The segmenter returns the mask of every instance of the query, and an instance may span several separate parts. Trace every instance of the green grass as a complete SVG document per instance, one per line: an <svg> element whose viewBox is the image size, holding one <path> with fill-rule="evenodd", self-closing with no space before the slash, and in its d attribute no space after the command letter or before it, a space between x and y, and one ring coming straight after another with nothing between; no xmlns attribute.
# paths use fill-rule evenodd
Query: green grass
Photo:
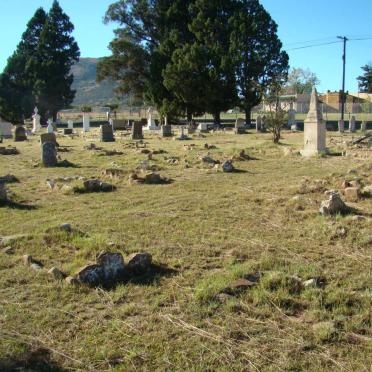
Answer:
<svg viewBox="0 0 372 372"><path fill-rule="evenodd" d="M69 370L264 370L306 370L368 371L371 364L371 223L369 219L354 221L351 216L321 217L318 212L325 188L338 188L343 179L360 178L365 185L372 182L370 160L337 156L306 159L296 156L283 156L283 147L302 148L302 135L285 132L280 146L273 145L268 134L211 134L185 142L145 135L148 149L167 151L148 162L159 167L159 173L174 180L168 185L129 185L127 177L147 156L138 152L125 138L113 144L103 143L98 146L125 152L120 156L100 156L94 151L83 150L86 141L82 138L57 138L60 144L69 147L69 152L59 154L80 168L48 168L32 166L41 157L37 138L16 145L20 152L17 156L0 156L1 176L10 173L18 177L21 183L8 184L15 202L36 206L32 210L4 207L0 208L0 235L27 234L27 238L13 241L14 255L0 254L0 370L26 360L38 370L65 368ZM80 267L95 260L96 254L103 250L121 251L126 259L134 252L148 251L156 262L175 270L172 275L155 277L152 282L120 285L114 290L77 288L52 280L44 269L38 273L22 265L21 256L27 253L42 261L47 269L56 266L71 275ZM117 192L95 194L68 194L48 190L44 181L58 177L77 176L102 178L101 172L116 165L125 171L124 177L106 181L115 184ZM245 172L229 174L219 173L201 164L197 158L209 151L212 158L224 160L242 149L256 160L234 162L235 167ZM221 301L217 295L233 281L259 271L263 278L251 289ZM303 288L298 286L297 277L303 280L323 276L328 284L323 288ZM57 232L45 235L45 230L67 222L82 233L69 234ZM353 206L366 215L371 213L371 199L364 198ZM167 164L166 157L180 157L177 165ZM41 361L35 356L39 350L49 350ZM333 134L334 139L341 141L350 136ZM204 143L215 145L215 150L204 150ZM335 233L340 226L346 230L346 236ZM196 144L193 150L185 150L183 145ZM350 168L356 169L357 174L347 174Z"/></svg>

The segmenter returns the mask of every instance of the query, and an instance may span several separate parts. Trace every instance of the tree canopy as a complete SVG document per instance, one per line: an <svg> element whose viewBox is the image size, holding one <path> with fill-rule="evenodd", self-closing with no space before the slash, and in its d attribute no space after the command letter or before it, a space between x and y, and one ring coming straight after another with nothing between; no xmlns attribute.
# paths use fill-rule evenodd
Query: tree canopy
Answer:
<svg viewBox="0 0 372 372"><path fill-rule="evenodd" d="M288 69L288 55L282 50L282 45L277 35L277 26L258 0L174 0L120 0L111 5L106 14L105 20L118 23L119 27L115 32L115 38L110 44L112 56L105 58L98 67L98 80L112 78L120 82L119 90L124 93L144 96L149 104L155 105L160 112L166 114L188 113L188 116L205 112L212 113L218 124L220 112L237 105L247 111L248 121L251 108L259 103L266 89L273 80L286 77Z"/></svg>
<svg viewBox="0 0 372 372"><path fill-rule="evenodd" d="M363 75L362 75L357 78L360 92L367 93L372 93L372 62L369 63L362 67L363 73Z"/></svg>
<svg viewBox="0 0 372 372"><path fill-rule="evenodd" d="M288 80L283 90L288 94L311 94L313 87L319 85L320 81L315 73L314 73L308 69L297 68L293 68L290 72L288 76Z"/></svg>
<svg viewBox="0 0 372 372"><path fill-rule="evenodd" d="M80 54L78 46L71 34L74 28L68 17L63 11L57 0L55 0L48 14L41 7L37 10L32 18L28 23L26 30L23 34L21 40L12 56L8 60L6 67L0 77L0 114L6 119L15 123L22 123L24 119L31 116L36 104L42 116L46 115L56 117L56 113L62 108L67 107L72 103L75 93L71 88L73 77L70 73L71 65L78 61Z"/></svg>

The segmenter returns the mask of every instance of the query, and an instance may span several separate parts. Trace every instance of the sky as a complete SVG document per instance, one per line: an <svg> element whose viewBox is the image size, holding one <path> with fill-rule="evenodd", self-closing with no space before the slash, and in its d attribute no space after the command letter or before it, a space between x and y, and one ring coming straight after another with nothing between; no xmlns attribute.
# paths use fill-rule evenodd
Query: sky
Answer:
<svg viewBox="0 0 372 372"><path fill-rule="evenodd" d="M271 15L278 25L278 34L284 48L289 53L291 67L309 69L317 75L320 81L318 88L319 92L341 90L342 76L342 54L343 44L336 36L347 36L350 40L347 44L346 67L346 90L357 93L358 87L356 79L362 72L361 67L372 61L372 0L261 0L262 4ZM74 36L79 45L82 57L100 57L109 55L108 44L112 40L115 24L103 25L103 17L109 5L114 0L59 0L61 6L70 18L75 27ZM7 59L13 52L19 42L29 20L40 6L47 10L51 7L53 0L0 0L0 72L5 67ZM317 44L333 43L309 48L294 49ZM366 40L351 40L352 39L368 39Z"/></svg>

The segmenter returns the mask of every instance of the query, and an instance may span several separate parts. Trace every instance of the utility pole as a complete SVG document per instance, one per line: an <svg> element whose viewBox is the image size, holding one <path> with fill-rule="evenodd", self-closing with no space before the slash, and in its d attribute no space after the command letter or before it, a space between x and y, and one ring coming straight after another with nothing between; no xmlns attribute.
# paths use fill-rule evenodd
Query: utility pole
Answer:
<svg viewBox="0 0 372 372"><path fill-rule="evenodd" d="M341 120L344 120L345 104L345 77L346 57L346 43L348 40L345 36L341 37L342 36L338 36L336 37L342 40L343 40L343 58L342 56L343 62L343 78L342 83L341 102Z"/></svg>

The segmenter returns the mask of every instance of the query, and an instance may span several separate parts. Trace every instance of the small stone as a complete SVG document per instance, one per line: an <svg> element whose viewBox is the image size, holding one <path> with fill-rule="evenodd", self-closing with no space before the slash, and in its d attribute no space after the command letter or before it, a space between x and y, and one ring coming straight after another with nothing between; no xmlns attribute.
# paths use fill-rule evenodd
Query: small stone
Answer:
<svg viewBox="0 0 372 372"><path fill-rule="evenodd" d="M80 269L76 275L76 277L80 282L85 284L91 287L95 287L98 286L103 283L104 277L104 271L102 266L95 264L91 264L93 265L87 265Z"/></svg>
<svg viewBox="0 0 372 372"><path fill-rule="evenodd" d="M234 171L235 169L233 165L233 162L231 160L227 160L223 162L222 167L223 172L228 173L230 173Z"/></svg>
<svg viewBox="0 0 372 372"><path fill-rule="evenodd" d="M256 285L256 282L251 281L243 278L234 281L227 287L220 292L230 295L235 295L244 291L251 288Z"/></svg>
<svg viewBox="0 0 372 372"><path fill-rule="evenodd" d="M9 247L6 247L1 251L5 254L10 255L14 254L14 249L12 247L8 246Z"/></svg>
<svg viewBox="0 0 372 372"><path fill-rule="evenodd" d="M65 278L65 282L69 285L75 285L75 286L80 284L79 280L76 278L72 276L69 276Z"/></svg>
<svg viewBox="0 0 372 372"><path fill-rule="evenodd" d="M324 201L321 203L320 212L322 215L326 215L345 214L349 212L350 212L350 208L343 202L339 194L337 193L333 193L329 196L329 200Z"/></svg>
<svg viewBox="0 0 372 372"><path fill-rule="evenodd" d="M205 156L203 156L199 159L204 163L211 164L216 165L214 164L219 164L219 161L215 160L209 156L207 155Z"/></svg>
<svg viewBox="0 0 372 372"><path fill-rule="evenodd" d="M315 284L317 284L316 279L312 278L312 279L307 280L303 282L303 286L306 288L310 287L314 287L318 286Z"/></svg>
<svg viewBox="0 0 372 372"><path fill-rule="evenodd" d="M135 274L142 274L146 272L150 267L152 262L152 258L151 254L150 254L146 252L142 253L138 253L133 256L132 257L129 261L127 266L129 270Z"/></svg>
<svg viewBox="0 0 372 372"><path fill-rule="evenodd" d="M24 264L24 265L29 266L27 265L31 265L32 261L32 256L28 255L24 255L22 258L22 260Z"/></svg>
<svg viewBox="0 0 372 372"><path fill-rule="evenodd" d="M52 190L53 190L55 186L55 182L52 180L47 180L46 183L47 187Z"/></svg>
<svg viewBox="0 0 372 372"><path fill-rule="evenodd" d="M109 284L120 280L123 276L125 272L124 260L122 254L118 253L102 252L97 258L97 264L102 266L104 275L105 284Z"/></svg>
<svg viewBox="0 0 372 372"><path fill-rule="evenodd" d="M63 280L65 278L65 274L57 268L55 266L48 271L48 274L52 275L56 280Z"/></svg>
<svg viewBox="0 0 372 372"><path fill-rule="evenodd" d="M350 202L357 202L360 198L360 188L356 187L347 187L344 191L344 195L346 200Z"/></svg>
<svg viewBox="0 0 372 372"><path fill-rule="evenodd" d="M35 270L37 271L42 269L42 266L38 265L40 264L35 263L31 263L30 267L34 270Z"/></svg>
<svg viewBox="0 0 372 372"><path fill-rule="evenodd" d="M71 224L67 223L60 225L59 228L61 231L70 232L68 233L72 232L72 229Z"/></svg>

